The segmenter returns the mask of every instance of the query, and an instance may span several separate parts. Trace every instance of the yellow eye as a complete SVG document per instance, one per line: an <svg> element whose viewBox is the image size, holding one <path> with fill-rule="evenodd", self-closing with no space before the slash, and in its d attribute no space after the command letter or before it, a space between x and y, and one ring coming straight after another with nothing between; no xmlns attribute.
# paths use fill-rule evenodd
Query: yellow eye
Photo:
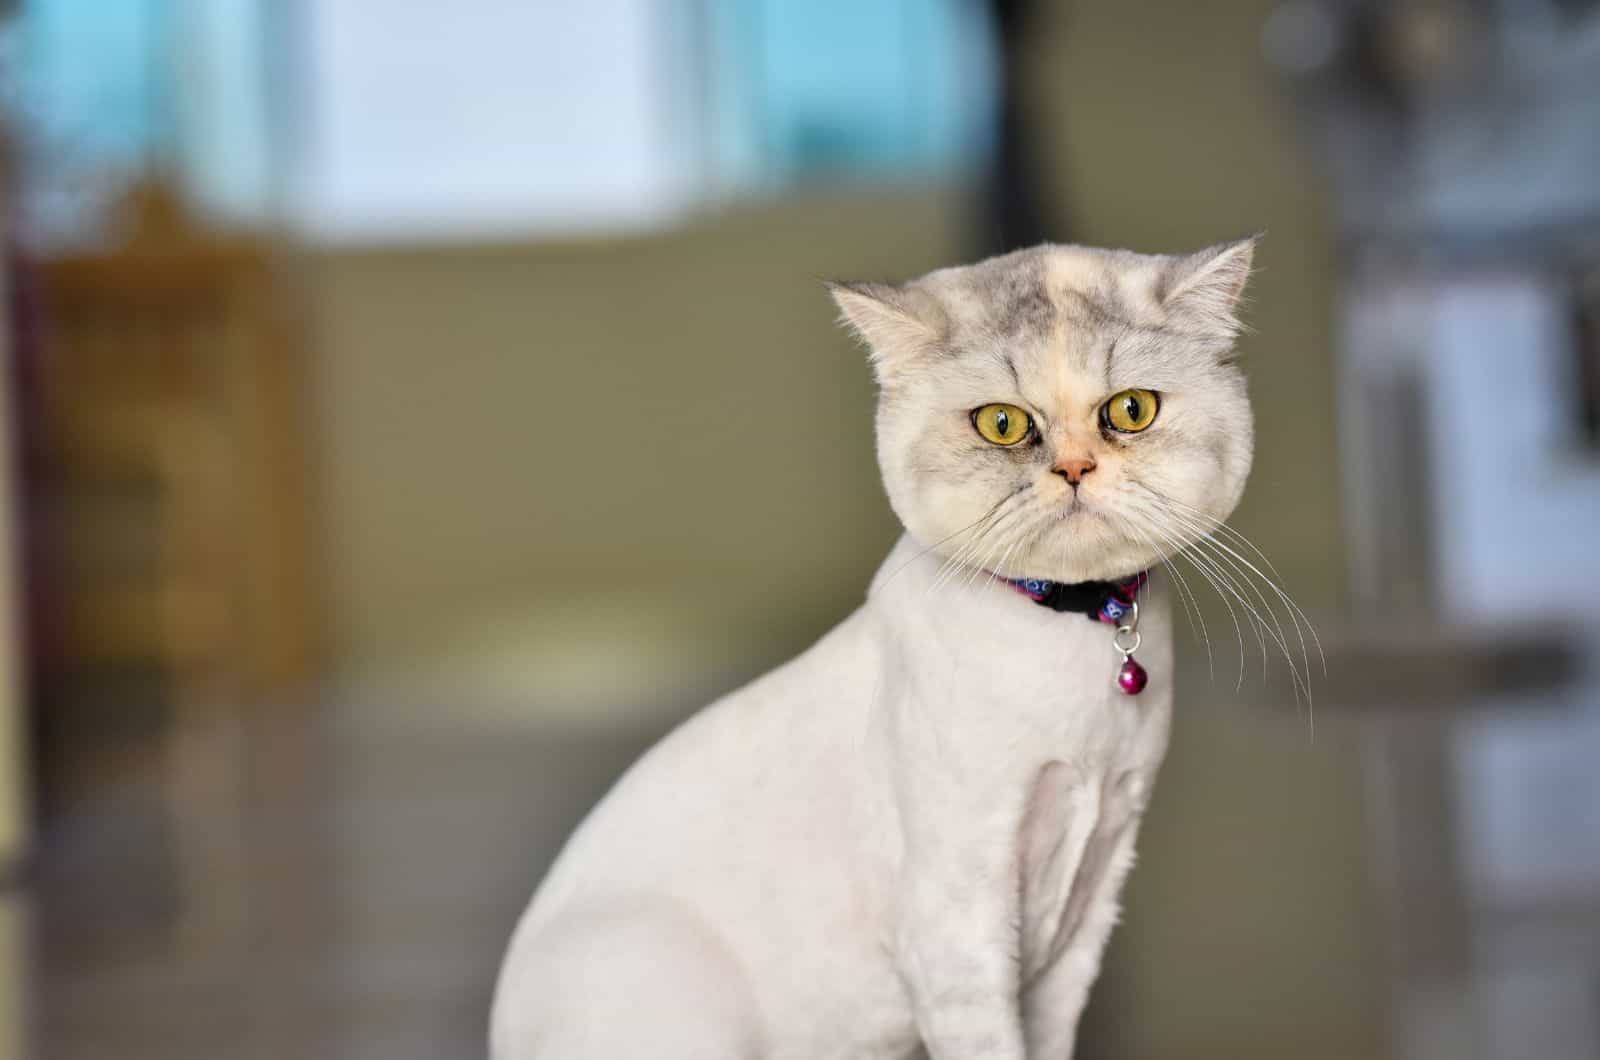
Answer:
<svg viewBox="0 0 1600 1060"><path fill-rule="evenodd" d="M1104 424L1117 431L1127 433L1141 432L1150 426L1159 411L1160 401L1157 392L1141 389L1128 389L1113 395L1102 408L1101 415Z"/></svg>
<svg viewBox="0 0 1600 1060"><path fill-rule="evenodd" d="M998 446L1009 446L1017 444L1028 436L1031 426L1031 419L1026 411L1016 406L1007 404L988 404L972 412L972 421L977 431L987 441Z"/></svg>

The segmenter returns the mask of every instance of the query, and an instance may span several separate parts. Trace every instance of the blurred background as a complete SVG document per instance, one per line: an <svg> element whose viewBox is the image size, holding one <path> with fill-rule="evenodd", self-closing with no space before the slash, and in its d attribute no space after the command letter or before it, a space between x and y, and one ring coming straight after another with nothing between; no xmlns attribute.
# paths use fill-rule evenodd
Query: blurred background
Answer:
<svg viewBox="0 0 1600 1060"><path fill-rule="evenodd" d="M1251 658L1237 693L1231 624L1215 596L1204 604L1217 667L1185 624L1174 743L1078 1053L1088 1060L1562 1060L1600 1057L1600 94L1600 5L1590 0L1034 0L456 0L0 0L0 388L0 868L0 1055L50 1057L481 1057L492 979L513 921L568 830L634 755L704 701L793 654L851 610L896 534L872 458L870 373L834 320L819 277L897 278L1048 239L1169 252L1265 229L1243 354L1256 399L1260 453L1236 526L1262 547L1323 635L1313 726L1282 665Z"/></svg>

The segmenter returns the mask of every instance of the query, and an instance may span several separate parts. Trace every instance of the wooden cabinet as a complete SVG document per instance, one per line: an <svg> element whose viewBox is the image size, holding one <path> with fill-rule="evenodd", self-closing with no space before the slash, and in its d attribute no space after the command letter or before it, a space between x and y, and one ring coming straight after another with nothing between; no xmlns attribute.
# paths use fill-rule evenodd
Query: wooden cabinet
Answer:
<svg viewBox="0 0 1600 1060"><path fill-rule="evenodd" d="M68 667L143 661L159 662L180 682L248 692L295 688L315 670L319 625L312 593L302 351L269 244L206 237L189 229L160 195L141 199L135 234L117 250L47 259L38 272L40 318L37 381L42 457L38 478L48 560L45 644L48 665Z"/></svg>

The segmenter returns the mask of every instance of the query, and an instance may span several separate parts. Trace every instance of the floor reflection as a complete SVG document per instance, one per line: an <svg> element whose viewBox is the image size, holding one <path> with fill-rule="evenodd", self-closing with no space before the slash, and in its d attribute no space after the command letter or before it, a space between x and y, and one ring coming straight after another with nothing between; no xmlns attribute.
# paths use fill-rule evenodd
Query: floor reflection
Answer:
<svg viewBox="0 0 1600 1060"><path fill-rule="evenodd" d="M122 1058L481 1058L492 979L512 923L565 834L592 801L656 734L563 737L517 727L513 715L478 717L442 706L354 700L326 706L255 711L237 732L217 733L217 713L129 739L80 766L45 813L32 891L38 913L33 938L35 1055L55 1060ZM184 781L183 740L193 740L238 770ZM0 910L0 960L15 950L24 923L17 908Z"/></svg>

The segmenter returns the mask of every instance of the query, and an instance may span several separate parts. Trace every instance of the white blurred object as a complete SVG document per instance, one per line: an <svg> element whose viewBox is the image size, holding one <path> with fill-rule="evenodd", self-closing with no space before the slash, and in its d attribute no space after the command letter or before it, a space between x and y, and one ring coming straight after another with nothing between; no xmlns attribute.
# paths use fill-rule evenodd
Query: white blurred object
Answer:
<svg viewBox="0 0 1600 1060"><path fill-rule="evenodd" d="M1397 608L1418 611L1403 617L1490 627L1571 618L1600 621L1600 551L1593 548L1593 522L1600 513L1600 462L1581 436L1570 293L1536 270L1497 269L1432 273L1384 270L1353 277L1344 299L1342 434L1351 456L1347 468L1356 589L1363 606L1394 617ZM1398 590L1410 583L1425 597L1406 601Z"/></svg>
<svg viewBox="0 0 1600 1060"><path fill-rule="evenodd" d="M291 187L292 208L300 225L320 237L339 240L449 235L466 239L528 228L546 232L657 226L687 208L691 157L662 120L675 102L663 96L671 84L656 38L656 9L651 0L591 0L579 16L563 5L464 0L448 8L377 0L305 5L307 140Z"/></svg>
<svg viewBox="0 0 1600 1060"><path fill-rule="evenodd" d="M814 179L929 181L962 173L987 156L997 78L988 25L980 8L954 0L907 0L869 6L846 0L590 0L581 7L502 0L460 0L448 9L375 0L307 5L293 45L305 62L288 83L305 97L295 122L306 134L289 146L288 213L304 233L317 241L463 240L626 233L663 227L717 202L793 190Z"/></svg>

